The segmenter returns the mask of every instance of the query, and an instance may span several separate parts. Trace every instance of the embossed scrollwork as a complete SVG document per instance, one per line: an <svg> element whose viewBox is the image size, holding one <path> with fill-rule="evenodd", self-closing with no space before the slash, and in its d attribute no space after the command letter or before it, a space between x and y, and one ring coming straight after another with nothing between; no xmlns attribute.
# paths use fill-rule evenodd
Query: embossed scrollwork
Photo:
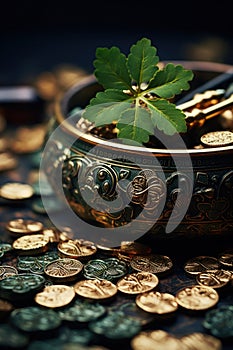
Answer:
<svg viewBox="0 0 233 350"><path fill-rule="evenodd" d="M173 172L167 179L166 183L168 188L168 194L167 203L166 207L164 211L164 217L169 217L172 212L174 218L179 217L180 213L179 209L186 205L187 201L188 203L187 193L190 193L190 188L192 188L192 181L188 175L184 173L178 172Z"/></svg>
<svg viewBox="0 0 233 350"><path fill-rule="evenodd" d="M154 214L156 209L162 204L164 204L163 201L166 195L166 185L162 179L158 177L154 171L150 169L146 169L139 172L128 185L127 190L128 195L131 199L131 203L139 205L145 210L144 215Z"/></svg>

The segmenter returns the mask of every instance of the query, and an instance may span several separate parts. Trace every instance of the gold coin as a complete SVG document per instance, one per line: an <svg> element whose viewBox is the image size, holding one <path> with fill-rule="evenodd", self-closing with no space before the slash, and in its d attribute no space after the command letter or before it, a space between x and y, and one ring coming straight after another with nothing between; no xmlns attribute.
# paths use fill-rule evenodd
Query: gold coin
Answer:
<svg viewBox="0 0 233 350"><path fill-rule="evenodd" d="M37 254L41 252L45 252L47 250L47 246L49 242L49 239L42 234L32 234L30 235L24 235L16 239L12 244L13 249L17 250L19 255L20 254Z"/></svg>
<svg viewBox="0 0 233 350"><path fill-rule="evenodd" d="M208 133L201 136L200 140L202 144L208 147L216 147L227 146L233 144L233 132L225 130L221 131L213 131Z"/></svg>
<svg viewBox="0 0 233 350"><path fill-rule="evenodd" d="M184 270L190 275L194 276L201 272L203 272L209 270L215 270L220 268L220 264L217 258L210 256L198 256L193 258L192 258L187 261L184 266Z"/></svg>
<svg viewBox="0 0 233 350"><path fill-rule="evenodd" d="M148 292L142 293L138 295L137 296L135 301L138 307L139 307L145 311L152 313L163 314L165 314L173 312L177 310L178 306L178 304L175 297L171 294L167 293L162 293L155 291L150 291Z"/></svg>
<svg viewBox="0 0 233 350"><path fill-rule="evenodd" d="M44 228L42 232L43 232L43 234L49 238L51 244L52 243L59 243L61 241L67 241L71 238L69 236L66 232L62 232L57 229L53 227L49 227L51 228Z"/></svg>
<svg viewBox="0 0 233 350"><path fill-rule="evenodd" d="M222 266L227 269L233 269L233 250L228 250L224 252L219 255L219 261Z"/></svg>
<svg viewBox="0 0 233 350"><path fill-rule="evenodd" d="M17 274L18 274L18 270L13 266L9 265L1 265L0 268L0 280L1 280L9 276L11 276Z"/></svg>
<svg viewBox="0 0 233 350"><path fill-rule="evenodd" d="M7 137L0 137L0 153L1 153L5 152L8 148L9 142Z"/></svg>
<svg viewBox="0 0 233 350"><path fill-rule="evenodd" d="M116 285L109 281L104 279L101 280L97 279L85 279L87 280L82 280L78 282L74 285L74 289L76 293L80 296L92 299L99 299L97 300L106 299L112 297L117 293L117 289Z"/></svg>
<svg viewBox="0 0 233 350"><path fill-rule="evenodd" d="M10 182L12 183L7 183L3 185L0 189L0 196L5 199L14 200L22 200L27 199L32 197L34 193L32 186L31 186L28 184L21 183L17 182Z"/></svg>
<svg viewBox="0 0 233 350"><path fill-rule="evenodd" d="M231 279L232 275L230 271L224 270L215 270L213 271L207 271L199 273L196 277L196 279L197 283L204 286L208 286L214 288L221 288L227 284Z"/></svg>
<svg viewBox="0 0 233 350"><path fill-rule="evenodd" d="M9 152L2 152L4 153L0 153L0 171L6 171L14 169L18 166L18 162L17 158L11 153Z"/></svg>
<svg viewBox="0 0 233 350"><path fill-rule="evenodd" d="M149 272L139 272L135 273L129 274L117 281L117 286L118 290L124 293L129 294L136 294L143 293L149 291L153 289L158 285L159 281L158 277L156 275Z"/></svg>
<svg viewBox="0 0 233 350"><path fill-rule="evenodd" d="M182 288L176 295L176 300L179 305L186 309L191 310L205 310L210 308L217 304L219 300L219 296L215 289L207 286L193 285L193 286Z"/></svg>
<svg viewBox="0 0 233 350"><path fill-rule="evenodd" d="M40 149L43 144L46 131L46 125L40 124L28 127L19 127L16 131L14 137L14 139L11 143L10 147L13 152L18 154L31 153L36 151Z"/></svg>
<svg viewBox="0 0 233 350"><path fill-rule="evenodd" d="M11 311L15 310L14 309L13 303L12 305L9 301L2 299L0 299L0 320L1 322L6 320L6 316L7 317L10 315Z"/></svg>
<svg viewBox="0 0 233 350"><path fill-rule="evenodd" d="M66 64L62 64L64 65L57 66L54 70L54 74L56 78L57 86L58 86L60 90L65 91L68 89L83 78L87 76L87 72L83 69L82 68Z"/></svg>
<svg viewBox="0 0 233 350"><path fill-rule="evenodd" d="M77 258L88 257L96 253L97 249L97 248L93 242L87 241L83 239L78 239L80 240L75 239L77 240L70 240L62 242L59 243L57 247L59 252L63 255L69 256L69 257L73 258Z"/></svg>
<svg viewBox="0 0 233 350"><path fill-rule="evenodd" d="M165 331L161 330L154 330L152 331L142 331L131 340L131 346L133 350L184 350L188 350L186 346L180 341L180 339L172 335Z"/></svg>
<svg viewBox="0 0 233 350"><path fill-rule="evenodd" d="M50 285L45 287L43 291L36 294L34 299L37 304L47 307L52 308L62 307L68 304L73 300L75 296L75 292L73 287L72 286L62 285Z"/></svg>
<svg viewBox="0 0 233 350"><path fill-rule="evenodd" d="M20 219L16 219L10 220L6 226L7 229L12 233L22 235L30 234L35 233L39 233L44 227L43 223L38 221L31 220L19 218Z"/></svg>
<svg viewBox="0 0 233 350"><path fill-rule="evenodd" d="M131 267L136 270L139 271L145 271L157 274L166 272L170 270L173 266L172 260L167 256L158 254L150 254L148 255L141 255L133 256L130 262Z"/></svg>
<svg viewBox="0 0 233 350"><path fill-rule="evenodd" d="M51 72L42 72L36 79L35 81L35 85L41 96L46 100L51 100L57 95L58 91L58 89L56 79L53 73Z"/></svg>
<svg viewBox="0 0 233 350"><path fill-rule="evenodd" d="M220 350L222 349L222 345L221 341L217 338L211 335L206 334L197 332L195 332L184 336L180 338L181 342L186 346L187 346L187 350L191 349L206 350Z"/></svg>
<svg viewBox="0 0 233 350"><path fill-rule="evenodd" d="M51 262L46 265L44 269L44 273L49 277L54 278L59 280L68 281L75 279L82 270L83 268L83 264L78 260L71 258L65 258L61 259L58 259Z"/></svg>

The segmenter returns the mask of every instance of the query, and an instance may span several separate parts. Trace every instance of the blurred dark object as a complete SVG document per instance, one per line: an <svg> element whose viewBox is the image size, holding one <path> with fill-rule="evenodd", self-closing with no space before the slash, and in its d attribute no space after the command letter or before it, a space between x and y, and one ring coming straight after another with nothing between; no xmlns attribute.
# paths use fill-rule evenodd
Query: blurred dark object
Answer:
<svg viewBox="0 0 233 350"><path fill-rule="evenodd" d="M0 113L2 117L6 120L7 124L11 123L20 125L24 123L28 124L32 124L43 121L44 115L45 101L39 96L35 88L31 86L2 86L0 89Z"/></svg>

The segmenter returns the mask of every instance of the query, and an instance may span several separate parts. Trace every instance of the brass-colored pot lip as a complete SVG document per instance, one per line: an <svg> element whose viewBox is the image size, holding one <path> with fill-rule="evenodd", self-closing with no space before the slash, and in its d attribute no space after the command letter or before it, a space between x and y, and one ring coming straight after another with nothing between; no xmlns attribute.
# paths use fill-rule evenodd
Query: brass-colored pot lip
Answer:
<svg viewBox="0 0 233 350"><path fill-rule="evenodd" d="M61 125L65 133L70 134L78 140L78 139L91 145L92 146L101 146L105 148L123 150L127 152L136 152L141 154L145 153L148 154L148 152L152 154L160 155L180 154L178 155L187 154L195 156L210 154L210 155L231 153L233 150L233 145L217 147L212 147L200 149L193 149L189 148L181 149L168 149L148 148L143 146L139 146L116 143L109 140L105 140L91 134L84 133L80 130L69 123L66 117L65 113L68 102L71 97L86 87L97 82L96 78L93 74L89 74L74 85L64 93L64 92L58 95L54 103L54 116L58 124ZM171 62L175 64L182 64L187 69L197 70L201 71L221 73L226 73L229 71L233 70L233 65L207 61L170 60L168 61L163 61L164 64Z"/></svg>

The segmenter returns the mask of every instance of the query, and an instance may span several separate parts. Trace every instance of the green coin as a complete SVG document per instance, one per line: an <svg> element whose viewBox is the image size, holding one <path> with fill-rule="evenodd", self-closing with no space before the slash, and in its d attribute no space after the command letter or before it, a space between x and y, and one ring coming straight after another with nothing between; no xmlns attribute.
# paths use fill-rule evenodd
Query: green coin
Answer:
<svg viewBox="0 0 233 350"><path fill-rule="evenodd" d="M28 349L33 350L42 350L40 349L47 350L65 350L69 348L76 350L83 350L87 349L85 345L89 345L95 335L89 330L84 328L78 329L72 329L65 327L60 327L57 334L56 338L46 338L46 340L38 340L31 343ZM92 349L89 346L88 349Z"/></svg>
<svg viewBox="0 0 233 350"><path fill-rule="evenodd" d="M214 336L221 338L229 338L233 336L233 305L222 305L215 309L211 310L206 313L205 318L203 322L203 326Z"/></svg>
<svg viewBox="0 0 233 350"><path fill-rule="evenodd" d="M138 334L141 330L141 323L133 318L125 315L125 313L120 311L116 311L108 314L100 319L89 323L88 326L91 331L99 335L101 335L109 339L128 339Z"/></svg>
<svg viewBox="0 0 233 350"><path fill-rule="evenodd" d="M26 307L13 310L10 317L12 324L22 331L28 332L43 331L47 331L59 327L61 323L61 320L58 314L54 310L50 309L45 309L38 307L30 306L32 307Z"/></svg>
<svg viewBox="0 0 233 350"><path fill-rule="evenodd" d="M61 327L59 330L58 340L62 343L68 343L84 345L88 345L92 340L94 336L94 335L89 329L83 328L73 328L73 329L66 327Z"/></svg>
<svg viewBox="0 0 233 350"><path fill-rule="evenodd" d="M114 305L114 306L109 308L109 311L112 312L120 311L124 313L126 316L130 316L131 317L139 322L140 322L141 326L144 326L148 324L154 320L154 315L139 308L135 302L136 301L127 301L120 299L119 298L119 302Z"/></svg>
<svg viewBox="0 0 233 350"><path fill-rule="evenodd" d="M10 300L17 301L23 301L27 302L27 297L33 296L39 290L44 286L45 280L43 276L37 274L24 273L12 275L0 280L0 297Z"/></svg>
<svg viewBox="0 0 233 350"><path fill-rule="evenodd" d="M86 278L89 279L105 279L111 281L113 281L120 278L127 274L128 270L128 265L123 261L119 259L115 258L109 258L104 260L100 259L94 259L89 261L84 267L83 273Z"/></svg>
<svg viewBox="0 0 233 350"><path fill-rule="evenodd" d="M29 342L29 337L25 334L19 331L19 330L12 326L8 324L2 324L1 322L0 327L0 348L5 349L11 348L18 349L16 348L22 349L26 348Z"/></svg>
<svg viewBox="0 0 233 350"><path fill-rule="evenodd" d="M93 321L105 314L106 310L106 308L102 305L98 303L93 302L86 300L78 300L78 299L70 306L68 306L58 311L59 314L62 320L71 321L86 322Z"/></svg>
<svg viewBox="0 0 233 350"><path fill-rule="evenodd" d="M21 271L26 271L35 274L43 274L45 265L50 262L59 258L58 253L55 251L50 251L52 252L47 252L43 254L36 256L18 256L17 263L17 268Z"/></svg>

